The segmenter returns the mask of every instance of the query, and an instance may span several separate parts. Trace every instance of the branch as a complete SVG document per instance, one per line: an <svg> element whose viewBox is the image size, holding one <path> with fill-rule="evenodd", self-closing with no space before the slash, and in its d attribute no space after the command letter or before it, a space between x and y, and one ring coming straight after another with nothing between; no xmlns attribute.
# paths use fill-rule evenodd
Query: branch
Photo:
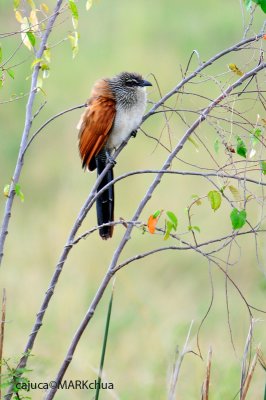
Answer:
<svg viewBox="0 0 266 400"><path fill-rule="evenodd" d="M191 322L183 348L176 361L173 370L170 385L168 396L168 400L174 400L176 397L176 390L177 382L182 363L184 358L187 353L191 352L191 351L188 347L188 343L190 338L191 332L193 325L194 321L191 321Z"/></svg>
<svg viewBox="0 0 266 400"><path fill-rule="evenodd" d="M227 54L231 52L240 50L242 47L249 43L260 40L263 36L264 32L257 35L255 36L244 40L228 48L217 54L211 58L206 62L202 64L192 73L187 77L182 80L177 86L168 93L158 102L154 105L151 109L143 118L143 122L151 115L153 114L156 109L163 105L166 100L167 100L179 91L184 85L195 77L204 69L212 64L217 60Z"/></svg>
<svg viewBox="0 0 266 400"><path fill-rule="evenodd" d="M27 145L28 138L32 123L32 111L35 98L37 90L37 82L39 71L39 66L40 65L36 64L33 69L31 81L31 86L27 104L26 109L24 129L22 134L19 152L17 161L10 187L9 195L6 202L4 214L0 234L0 266L2 261L5 241L8 233L8 227L11 215L12 207L15 195L15 185L18 183L23 165L23 157L25 149ZM46 44L56 19L59 14L60 10L63 0L57 0L57 2L52 15L47 24L47 26L40 45L39 49L36 54L36 59L41 58L45 49Z"/></svg>
<svg viewBox="0 0 266 400"><path fill-rule="evenodd" d="M63 115L74 110L82 108L86 106L86 102L82 104L78 105L62 111L57 114L56 114L47 120L32 136L29 140L23 152L22 157L23 158L28 148L39 133L49 124L54 120Z"/></svg>
<svg viewBox="0 0 266 400"><path fill-rule="evenodd" d="M175 148L166 160L161 170L157 175L138 207L132 219L132 224L129 224L123 237L114 254L108 270L101 283L84 318L77 330L73 338L64 360L55 380L58 384L61 381L73 357L74 352L83 333L91 319L100 300L108 284L115 272L115 268L119 257L130 238L131 232L143 209L152 196L153 193L160 182L164 173L170 166L175 156L179 153L190 136L207 117L212 110L236 88L241 85L244 81L257 73L266 67L266 63L262 63L250 71L245 74L234 83L228 87L225 91L206 107L202 113L185 133ZM167 95L154 106L151 113L150 111L144 118L143 121L149 117L161 104L175 93L175 89ZM45 398L47 400L52 400L57 390L57 387L50 389ZM250 312L250 308L237 286L236 288L245 302ZM231 51L238 49L241 45L232 46ZM214 56L211 60L215 61L218 56ZM221 270L226 274L222 267L218 265ZM248 43L250 39L240 43ZM227 54L228 50L219 54ZM228 277L229 280L235 285L233 281ZM181 82L186 83L186 79ZM124 146L123 144L120 148L121 150ZM181 88L178 84L178 90ZM194 72L193 76L197 76Z"/></svg>
<svg viewBox="0 0 266 400"><path fill-rule="evenodd" d="M191 127L187 131L174 150L169 156L150 187L135 213L118 248L117 248L107 273L104 278L89 308L72 341L66 357L57 376L57 383L61 380L64 375L73 356L76 347L82 334L86 328L110 280L114 274L117 261L123 249L130 237L130 234L141 212L159 183L162 177L169 167L173 159L180 151L189 137L195 130L206 118L211 111L216 106L237 87L241 85L244 81L261 70L265 65L263 64L250 71L233 84L207 107L202 112ZM24 355L20 361L18 367L22 368L26 366L29 352L32 349L41 326L44 316L69 253L73 246L76 234L88 212L92 206L96 198L101 192L97 193L97 189L104 176L111 165L108 164L95 183L76 220L72 228L55 269L55 270L35 321L24 351ZM247 43L258 40L263 34L241 42L217 55L205 63L185 79L157 103L153 107L151 111L144 116L143 122L160 106L190 80L194 78L202 69L207 67L215 60L231 51L235 51L239 49ZM126 145L130 137L127 139L114 154L115 159ZM47 395L47 399L53 399L56 389L50 391ZM22 160L27 146L27 141L21 152ZM29 141L32 141L44 126L42 126L32 137ZM46 122L46 126L53 119L62 114L60 113ZM9 391L6 399L10 399L13 394Z"/></svg>

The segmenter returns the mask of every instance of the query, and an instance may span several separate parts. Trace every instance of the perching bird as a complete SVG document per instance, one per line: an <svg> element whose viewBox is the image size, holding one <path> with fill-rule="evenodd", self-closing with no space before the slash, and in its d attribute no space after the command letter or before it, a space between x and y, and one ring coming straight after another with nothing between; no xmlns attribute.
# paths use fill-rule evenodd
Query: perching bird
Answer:
<svg viewBox="0 0 266 400"><path fill-rule="evenodd" d="M91 171L97 168L98 176L102 172L108 162L112 160L112 154L131 133L134 134L140 123L144 114L146 103L146 86L152 86L152 84L136 73L122 72L114 77L101 79L95 83L92 89L91 95L87 103L88 108L82 115L79 123L77 127L79 130L79 149L83 168L87 168ZM114 221L114 188L112 184L96 201L97 219L99 225ZM104 226L99 229L99 233L102 239L107 239L112 237L113 231L113 226ZM98 191L111 181L113 180L113 165L105 175L98 188Z"/></svg>

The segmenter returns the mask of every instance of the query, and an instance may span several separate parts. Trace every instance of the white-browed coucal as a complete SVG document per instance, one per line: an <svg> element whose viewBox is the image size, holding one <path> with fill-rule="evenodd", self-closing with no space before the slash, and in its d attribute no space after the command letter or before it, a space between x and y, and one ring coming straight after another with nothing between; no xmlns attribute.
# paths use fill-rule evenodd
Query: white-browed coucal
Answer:
<svg viewBox="0 0 266 400"><path fill-rule="evenodd" d="M135 132L141 122L146 106L146 86L152 86L152 84L136 73L123 72L112 78L104 78L97 81L92 89L91 95L87 102L87 109L82 115L79 123L77 127L79 130L79 149L83 168L87 168L91 171L97 168L98 176L102 172L105 167L107 162L112 161L112 154L123 142L130 134ZM112 184L97 199L96 204L98 225L104 224L114 221L114 188ZM98 187L98 191L113 180L113 166L111 166ZM100 236L104 239L111 238L113 233L113 226L104 226L99 229Z"/></svg>

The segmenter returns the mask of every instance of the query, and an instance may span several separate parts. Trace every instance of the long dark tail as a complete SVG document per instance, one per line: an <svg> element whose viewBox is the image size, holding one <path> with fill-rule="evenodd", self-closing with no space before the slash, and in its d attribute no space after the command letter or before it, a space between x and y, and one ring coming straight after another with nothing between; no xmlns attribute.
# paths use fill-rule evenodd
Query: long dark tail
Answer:
<svg viewBox="0 0 266 400"><path fill-rule="evenodd" d="M104 191L96 201L97 219L98 225L101 225L110 222L114 221L114 187L112 184L108 189ZM96 158L97 173L98 177L104 169L106 165L106 155L104 151L103 151L98 154ZM101 238L105 240L112 237L113 231L113 226L106 226L99 229L99 233ZM102 189L108 183L113 180L113 168L111 167L107 172L99 186L98 191Z"/></svg>

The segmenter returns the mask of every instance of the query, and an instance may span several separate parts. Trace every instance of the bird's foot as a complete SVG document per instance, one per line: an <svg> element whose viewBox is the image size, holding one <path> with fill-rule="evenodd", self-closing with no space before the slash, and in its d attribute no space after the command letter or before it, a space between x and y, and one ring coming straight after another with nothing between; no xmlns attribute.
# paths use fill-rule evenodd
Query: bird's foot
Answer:
<svg viewBox="0 0 266 400"><path fill-rule="evenodd" d="M131 137L135 138L137 134L137 129L133 130L131 133Z"/></svg>
<svg viewBox="0 0 266 400"><path fill-rule="evenodd" d="M106 151L106 158L107 162L111 164L113 166L117 165L116 164L116 161L114 159L109 153L110 152Z"/></svg>

